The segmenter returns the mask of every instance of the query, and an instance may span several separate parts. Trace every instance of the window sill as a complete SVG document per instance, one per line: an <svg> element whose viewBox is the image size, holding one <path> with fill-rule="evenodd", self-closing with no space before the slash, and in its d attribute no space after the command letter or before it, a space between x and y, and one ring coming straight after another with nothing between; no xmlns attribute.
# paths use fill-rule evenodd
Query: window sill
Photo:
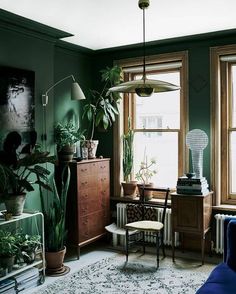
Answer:
<svg viewBox="0 0 236 294"><path fill-rule="evenodd" d="M139 197L135 197L134 199L132 198L126 197L122 196L124 197L110 197L111 201L117 202L130 203L138 203L139 201ZM164 199L156 198L152 198L151 200L147 201L145 201L145 203L154 204L164 204ZM167 205L168 203L168 207L171 207L171 200L168 200Z"/></svg>
<svg viewBox="0 0 236 294"><path fill-rule="evenodd" d="M236 205L231 205L223 204L218 206L214 206L211 208L215 211L235 211L236 213Z"/></svg>

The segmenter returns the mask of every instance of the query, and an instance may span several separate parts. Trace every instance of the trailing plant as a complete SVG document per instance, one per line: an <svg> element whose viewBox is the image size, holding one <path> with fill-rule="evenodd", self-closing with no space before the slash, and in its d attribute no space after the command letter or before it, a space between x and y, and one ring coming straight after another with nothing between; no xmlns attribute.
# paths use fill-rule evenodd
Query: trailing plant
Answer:
<svg viewBox="0 0 236 294"><path fill-rule="evenodd" d="M44 215L45 225L45 248L47 252L55 252L59 251L63 249L66 235L65 223L67 195L70 181L70 170L68 166L65 166L63 169L61 179L61 187L60 192L57 187L54 178L53 181L53 196L49 205L47 205L47 200L44 196L41 188L40 191L41 203L42 207L42 211Z"/></svg>
<svg viewBox="0 0 236 294"><path fill-rule="evenodd" d="M60 123L55 124L54 131L55 142L57 145L58 151L60 151L64 146L68 145L72 145L76 143L77 141L86 139L85 138L83 134L85 132L76 127L72 121L70 121L64 124Z"/></svg>
<svg viewBox="0 0 236 294"><path fill-rule="evenodd" d="M119 93L109 93L108 90L109 88L118 84L122 81L121 76L121 68L116 65L112 67L107 67L100 71L101 75L101 81L105 84L100 92L95 90L90 90L90 102L85 105L83 111L83 119L85 116L91 125L90 128L90 140L92 140L94 135L94 128L98 126L102 126L105 130L112 126L115 121L116 117L119 113L118 106L120 98Z"/></svg>
<svg viewBox="0 0 236 294"><path fill-rule="evenodd" d="M36 184L48 190L52 190L51 189L47 182L50 171L46 168L39 164L50 163L55 163L55 156L50 156L49 152L45 152L35 151L34 153L28 154L24 157L18 160L14 166L12 165L7 166L7 165L0 164L0 189L3 199L9 195L19 195L26 191L34 191L34 185ZM36 176L36 180L32 180L32 175Z"/></svg>
<svg viewBox="0 0 236 294"><path fill-rule="evenodd" d="M134 160L133 153L133 145L134 133L132 129L131 128L131 122L129 117L128 120L128 129L127 133L123 135L123 171L124 181L127 182L131 180L131 176L133 165L133 158Z"/></svg>

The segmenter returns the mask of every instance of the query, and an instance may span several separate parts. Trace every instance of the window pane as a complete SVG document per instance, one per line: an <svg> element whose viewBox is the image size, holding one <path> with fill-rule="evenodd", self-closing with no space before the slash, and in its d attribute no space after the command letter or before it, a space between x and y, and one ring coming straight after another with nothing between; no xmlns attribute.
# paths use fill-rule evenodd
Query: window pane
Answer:
<svg viewBox="0 0 236 294"><path fill-rule="evenodd" d="M154 168L157 170L157 174L154 175L150 181L154 183L157 187L168 187L172 188L176 187L176 183L178 175L178 133L174 133L168 132L169 133L142 132L135 133L134 140L134 169L135 175L139 169L141 161L147 160L149 162L153 157L157 163Z"/></svg>
<svg viewBox="0 0 236 294"><path fill-rule="evenodd" d="M233 65L232 68L232 109L231 107L232 115L232 127L236 127L236 65Z"/></svg>
<svg viewBox="0 0 236 294"><path fill-rule="evenodd" d="M232 179L230 181L230 193L232 194L236 194L236 132L231 132L230 139L230 177L228 178Z"/></svg>
<svg viewBox="0 0 236 294"><path fill-rule="evenodd" d="M143 98L135 95L136 99L136 128L140 129L147 128L151 129L160 128L171 128L180 129L180 91L178 90L174 91L159 93L154 93L149 97ZM157 74L149 74L148 78L157 80L161 80L169 82L176 85L180 85L180 75L178 71L176 72ZM136 76L136 78L141 78L141 76Z"/></svg>

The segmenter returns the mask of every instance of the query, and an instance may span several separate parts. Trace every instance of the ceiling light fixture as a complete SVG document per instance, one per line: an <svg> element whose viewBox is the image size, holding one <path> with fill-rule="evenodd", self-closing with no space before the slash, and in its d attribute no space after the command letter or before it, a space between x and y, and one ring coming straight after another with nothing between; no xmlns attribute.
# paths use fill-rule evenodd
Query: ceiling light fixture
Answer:
<svg viewBox="0 0 236 294"><path fill-rule="evenodd" d="M136 93L138 96L143 97L148 97L152 95L152 93L164 92L177 90L181 88L180 87L170 83L164 81L149 79L146 76L146 54L145 31L145 11L149 6L149 0L139 0L138 4L139 8L143 10L143 69L142 78L139 80L134 80L122 83L109 89L108 93L109 92L132 93Z"/></svg>

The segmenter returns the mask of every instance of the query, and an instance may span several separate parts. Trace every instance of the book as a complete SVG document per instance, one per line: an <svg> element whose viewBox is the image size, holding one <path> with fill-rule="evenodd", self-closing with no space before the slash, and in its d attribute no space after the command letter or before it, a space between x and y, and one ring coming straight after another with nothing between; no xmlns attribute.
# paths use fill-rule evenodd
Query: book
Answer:
<svg viewBox="0 0 236 294"><path fill-rule="evenodd" d="M204 195L209 193L209 190L207 189L201 190L203 191L198 191L189 189L185 190L187 189L178 189L176 190L177 194L181 194L196 195Z"/></svg>
<svg viewBox="0 0 236 294"><path fill-rule="evenodd" d="M188 178L185 176L183 176L178 178L178 182L185 183L190 183L194 184L192 183L199 184L200 184L208 181L207 180L205 177L199 178Z"/></svg>
<svg viewBox="0 0 236 294"><path fill-rule="evenodd" d="M6 279L0 282L0 290L8 286L10 286L15 285L15 281L12 279Z"/></svg>
<svg viewBox="0 0 236 294"><path fill-rule="evenodd" d="M39 276L39 270L37 268L33 267L29 269L18 274L13 277L13 278L18 284L22 282L28 280L26 279L30 279L30 278Z"/></svg>
<svg viewBox="0 0 236 294"><path fill-rule="evenodd" d="M0 292L2 294L16 294L17 293L15 289L15 287L11 287L13 288L10 288L6 290L5 290L2 292Z"/></svg>
<svg viewBox="0 0 236 294"><path fill-rule="evenodd" d="M208 189L208 184L200 185L193 185L189 186L183 185L179 185L177 184L176 188L178 189L193 190L200 191L206 189Z"/></svg>

